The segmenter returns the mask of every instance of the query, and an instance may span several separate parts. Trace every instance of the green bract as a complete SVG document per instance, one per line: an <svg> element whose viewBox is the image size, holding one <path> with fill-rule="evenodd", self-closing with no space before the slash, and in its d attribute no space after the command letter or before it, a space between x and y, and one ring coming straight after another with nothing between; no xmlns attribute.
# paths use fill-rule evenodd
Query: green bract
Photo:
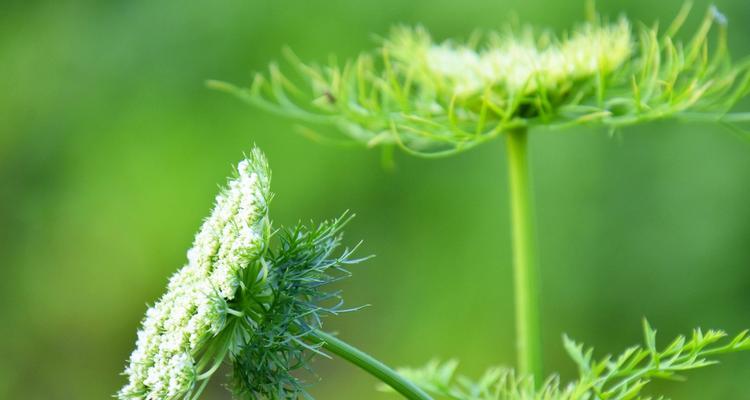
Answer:
<svg viewBox="0 0 750 400"><path fill-rule="evenodd" d="M333 64L325 66L304 63L287 50L286 54L295 73L286 74L273 64L268 77L258 74L250 87L244 90L225 83L211 82L212 86L230 91L245 100L261 107L309 122L333 123L351 137L369 146L395 145L417 155L444 155L467 149L508 131L541 126L551 128L587 123L616 128L645 121L670 117L706 119L730 123L747 120L747 114L726 114L748 91L750 80L747 62L732 64L726 46L726 18L712 7L691 39L683 43L675 38L689 12L687 5L666 29L638 24L634 27L623 17L611 23L592 12L589 21L560 36L528 28L472 36L468 41L451 40L436 42L424 28L395 27L378 48L342 65Z"/></svg>

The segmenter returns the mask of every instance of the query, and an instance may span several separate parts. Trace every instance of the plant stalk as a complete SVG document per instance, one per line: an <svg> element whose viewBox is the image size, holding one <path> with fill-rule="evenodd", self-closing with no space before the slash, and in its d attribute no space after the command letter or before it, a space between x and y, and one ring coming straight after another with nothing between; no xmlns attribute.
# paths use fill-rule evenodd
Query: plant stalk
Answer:
<svg viewBox="0 0 750 400"><path fill-rule="evenodd" d="M433 400L429 395L386 365L360 350L339 339L334 336L319 330L312 330L306 335L305 340L314 344L319 344L325 349L359 367L389 386L409 400Z"/></svg>
<svg viewBox="0 0 750 400"><path fill-rule="evenodd" d="M531 176L528 157L528 132L525 128L509 131L506 135L506 148L508 157L512 235L512 243L516 324L517 359L518 369L521 374L534 377L536 383L543 381L542 369L541 342L539 316L539 290L538 273L535 257L535 240Z"/></svg>

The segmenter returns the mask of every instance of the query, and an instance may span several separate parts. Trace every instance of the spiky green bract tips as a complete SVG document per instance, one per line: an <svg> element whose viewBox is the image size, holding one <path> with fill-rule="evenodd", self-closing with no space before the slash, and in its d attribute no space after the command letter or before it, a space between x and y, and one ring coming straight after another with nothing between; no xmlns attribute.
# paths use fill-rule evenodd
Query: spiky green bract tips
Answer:
<svg viewBox="0 0 750 400"><path fill-rule="evenodd" d="M556 374L540 385L535 385L532 379L516 375L513 370L505 368L494 368L487 371L480 379L476 380L456 376L457 361L453 360L443 363L432 361L420 369L400 369L402 374L439 399L468 400L592 400L601 399L618 400L664 398L650 396L643 393L644 388L652 379L674 379L684 372L716 364L714 356L730 353L750 350L750 339L745 331L732 338L728 338L726 332L715 330L704 331L695 329L690 337L680 336L659 351L656 341L656 331L644 320L644 345L631 347L618 356L607 356L596 361L593 356L593 350L564 337L564 347L579 368L579 379L566 385L561 384Z"/></svg>
<svg viewBox="0 0 750 400"><path fill-rule="evenodd" d="M270 301L259 302L259 317L249 316L240 321L245 327L237 354L233 358L234 369L232 389L239 398L296 399L305 394L303 383L291 373L295 370L308 369L308 361L314 355L320 353L318 344L308 344L306 340L309 333L321 327L321 317L345 311L339 291L327 291L327 285L347 276L346 265L362 261L351 257L354 249L345 249L337 253L341 238L340 229L351 218L345 215L338 219L325 222L317 226L300 225L278 233L276 250L270 250L267 263L273 265L266 278ZM256 299L248 299L251 303Z"/></svg>
<svg viewBox="0 0 750 400"><path fill-rule="evenodd" d="M470 148L510 130L538 127L559 128L580 124L599 124L612 129L651 120L671 117L736 122L750 119L747 114L725 115L748 91L750 62L732 63L726 48L726 19L712 7L694 34L684 42L677 38L690 8L686 6L666 29L630 23L624 18L610 22L593 14L590 20L559 36L528 28L474 35L468 41L455 40L437 41L422 27L395 27L378 48L342 65L332 64L324 66L304 63L287 50L287 55L294 72L286 74L273 64L268 75L257 75L251 87L243 89L219 82L211 82L214 87L228 91L257 106L310 123L324 122L335 125L356 141L368 145L398 146L413 154L429 156L447 155Z"/></svg>
<svg viewBox="0 0 750 400"><path fill-rule="evenodd" d="M268 210L270 198L270 170L262 153L256 147L247 158L238 164L235 175L216 198L214 209L202 225L188 254L188 263L173 275L163 296L147 311L133 352L125 371L129 381L116 396L121 399L157 400L197 398L212 375L227 358L235 365L234 391L243 397L294 398L303 391L301 382L290 375L290 371L305 367L317 348L302 343L307 331L321 327L321 316L342 311L339 293L327 291L326 285L347 275L344 265L358 261L350 258L353 251L346 249L337 256L333 253L340 244L342 226L350 218L346 216L314 226L300 226L272 231Z"/></svg>

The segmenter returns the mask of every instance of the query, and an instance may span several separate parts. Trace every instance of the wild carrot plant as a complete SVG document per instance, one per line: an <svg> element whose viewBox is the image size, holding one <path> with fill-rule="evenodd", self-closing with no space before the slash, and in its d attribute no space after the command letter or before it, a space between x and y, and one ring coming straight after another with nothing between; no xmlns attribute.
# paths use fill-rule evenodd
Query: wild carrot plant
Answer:
<svg viewBox="0 0 750 400"><path fill-rule="evenodd" d="M270 170L262 153L257 148L237 166L236 175L218 196L213 210L196 235L193 246L187 253L188 263L171 277L165 294L147 311L125 374L129 381L116 396L121 399L197 399L212 376L225 361L231 363L233 371L230 388L238 398L296 398L307 395L300 376L291 374L296 370L310 370L311 356L333 353L364 369L408 398L429 399L426 394L379 361L322 330L322 317L346 311L338 291L328 289L328 285L349 275L346 266L362 261L352 257L356 248L339 251L342 228L350 218L346 215L317 225L300 224L291 228L273 228L268 212L268 205L272 197L270 190Z"/></svg>
<svg viewBox="0 0 750 400"><path fill-rule="evenodd" d="M610 130L666 118L720 123L745 136L738 125L750 119L750 114L734 112L733 107L750 92L750 62L731 60L726 46L726 17L712 6L698 28L685 42L678 38L691 6L685 5L668 26L634 24L622 17L611 21L598 15L590 2L586 22L561 35L527 28L472 35L468 40L435 41L424 27L397 26L375 49L343 64L320 65L305 63L287 49L288 67L272 64L267 74L258 74L247 89L211 80L210 86L227 91L258 107L312 124L331 124L356 144L383 148L386 155L396 148L420 157L442 157L462 152L500 136L505 138L508 163L517 340L517 369L493 368L476 381L455 375L457 361L431 362L419 369L401 369L401 375L321 330L321 317L341 311L338 292L325 291L326 285L348 274L342 267L355 262L349 249L334 255L346 217L315 226L273 230L266 209L270 199L268 166L258 150L238 166L238 175L218 198L215 209L197 235L186 266L171 278L167 292L147 313L126 373L130 379L118 397L151 399L196 398L211 375L225 359L233 365L232 387L238 398L296 398L307 393L295 369L309 369L310 356L328 351L347 359L381 379L386 390L395 390L410 399L442 398L466 400L558 400L651 399L641 391L651 379L678 377L681 372L713 365L715 356L750 349L747 331L731 338L720 330L694 330L690 337L680 336L663 348L656 344L656 332L644 319L644 345L627 349L620 355L594 359L593 350L566 338L563 345L579 369L579 378L567 384L542 369L538 275L536 259L532 179L528 157L529 133L540 129L557 130L583 125L602 126ZM306 130L312 137L328 141L335 139Z"/></svg>

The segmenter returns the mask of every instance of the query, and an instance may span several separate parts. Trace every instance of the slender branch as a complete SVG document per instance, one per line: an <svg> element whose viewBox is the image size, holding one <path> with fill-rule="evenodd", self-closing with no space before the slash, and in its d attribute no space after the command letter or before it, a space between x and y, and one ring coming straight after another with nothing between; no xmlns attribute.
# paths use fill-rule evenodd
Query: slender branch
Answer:
<svg viewBox="0 0 750 400"><path fill-rule="evenodd" d="M507 132L506 146L509 166L513 261L515 296L518 370L521 374L534 376L538 383L542 380L541 341L539 323L538 274L535 258L535 241L532 198L527 146L528 142L528 134L526 128Z"/></svg>
<svg viewBox="0 0 750 400"><path fill-rule="evenodd" d="M317 330L312 330L305 336L305 340L313 344L319 344L324 348L357 366L391 387L406 398L410 400L433 400L426 393L392 369L369 355L330 334Z"/></svg>

